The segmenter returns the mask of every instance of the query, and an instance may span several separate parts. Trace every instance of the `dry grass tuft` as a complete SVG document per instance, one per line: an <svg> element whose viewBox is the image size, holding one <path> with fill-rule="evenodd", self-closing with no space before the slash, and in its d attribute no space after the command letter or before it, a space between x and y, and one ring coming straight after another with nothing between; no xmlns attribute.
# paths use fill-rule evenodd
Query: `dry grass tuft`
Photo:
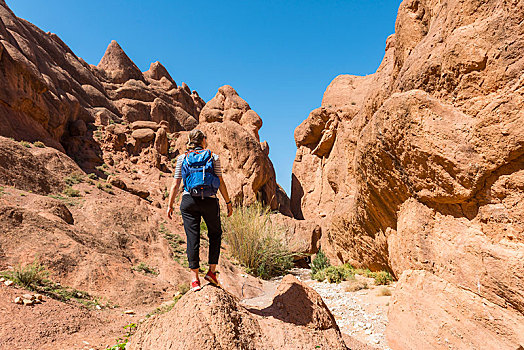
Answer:
<svg viewBox="0 0 524 350"><path fill-rule="evenodd" d="M390 289L386 287L381 287L383 288L380 288L377 295L380 296L391 296L392 294L391 290Z"/></svg>
<svg viewBox="0 0 524 350"><path fill-rule="evenodd" d="M284 238L284 229L272 223L270 216L270 212L268 208L264 208L258 203L248 207L236 207L232 216L223 220L224 238L228 245L229 250L232 256L237 259L240 264L246 267L248 272L254 275L265 279L284 274L293 266L293 254L286 245Z"/></svg>
<svg viewBox="0 0 524 350"><path fill-rule="evenodd" d="M345 287L345 291L348 292L355 292L364 289L368 289L368 286L366 282L365 281L353 280Z"/></svg>

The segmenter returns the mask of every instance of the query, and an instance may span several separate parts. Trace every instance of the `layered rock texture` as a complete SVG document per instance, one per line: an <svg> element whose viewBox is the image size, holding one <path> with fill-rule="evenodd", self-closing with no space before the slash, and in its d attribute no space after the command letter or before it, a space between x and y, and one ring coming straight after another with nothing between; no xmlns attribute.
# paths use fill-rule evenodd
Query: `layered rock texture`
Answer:
<svg viewBox="0 0 524 350"><path fill-rule="evenodd" d="M269 158L269 147L267 142L260 142L258 131L262 125L262 120L238 94L231 86L226 85L220 88L216 95L204 107L200 115L198 128L202 130L207 136L209 147L212 151L220 155L222 160L224 178L228 186L229 195L236 204L250 204L257 200L267 205L273 210L281 208L285 213L289 211L288 198L279 198L275 172L272 163ZM176 153L184 152L187 141L186 133L180 132L175 145Z"/></svg>
<svg viewBox="0 0 524 350"><path fill-rule="evenodd" d="M293 170L291 205L294 216L319 223L322 228L321 244L332 260L392 271L399 279L399 289L390 308L389 338L393 348L408 349L452 347L463 349L515 349L524 343L524 264L524 184L522 175L524 171L524 3L517 1L434 1L404 0L399 9L395 34L387 39L385 56L376 73L365 77L345 75L337 77L326 90L322 103L295 131L295 140L298 148Z"/></svg>
<svg viewBox="0 0 524 350"><path fill-rule="evenodd" d="M259 140L258 131L262 125L262 120L236 92L232 87L223 86L207 106L195 90L191 91L185 82L179 87L161 62L153 62L147 72L141 72L116 41L112 41L97 66L90 65L77 56L54 33L45 33L27 21L17 18L4 2L0 2L0 74L3 82L0 86L0 135L30 142L41 141L46 145L67 153L84 171L93 172L97 167L116 164L124 171L130 170L129 162L155 167L164 172L170 172L172 168L171 160L185 150L186 136L184 132L199 126L210 135L209 147L222 156L225 182L230 184L236 204L248 204L257 200L265 202L273 209L281 208L289 216L289 199L276 183L273 166L268 156L270 146Z"/></svg>
<svg viewBox="0 0 524 350"><path fill-rule="evenodd" d="M135 349L182 348L189 348L197 350L214 349L310 349L318 348L347 349L334 318L320 297L314 290L298 281L295 277L288 275L282 281L270 306L263 309L247 308L241 305L237 299L225 290L208 285L197 293L188 293L176 304L173 310L148 321L140 326L137 333L133 336L127 348L131 350Z"/></svg>

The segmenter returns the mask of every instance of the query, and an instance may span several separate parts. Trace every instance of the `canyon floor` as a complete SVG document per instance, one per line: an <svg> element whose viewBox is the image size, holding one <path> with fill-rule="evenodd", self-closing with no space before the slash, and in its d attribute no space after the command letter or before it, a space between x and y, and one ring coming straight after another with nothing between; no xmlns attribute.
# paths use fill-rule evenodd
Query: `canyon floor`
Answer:
<svg viewBox="0 0 524 350"><path fill-rule="evenodd" d="M346 280L338 284L325 281L321 282L310 279L311 269L295 268L289 272L302 282L311 287L320 295L333 315L344 337L345 342L350 349L361 349L365 350L378 349L389 350L385 335L385 331L387 323L387 311L391 295L381 295L381 289L386 288L392 293L395 287L395 283L388 286L375 286L372 279L357 275L356 279L366 283L369 288L356 291L346 290L351 282ZM246 306L264 307L270 305L282 277L278 277L268 281L264 281L262 286L263 292L259 297L242 299L242 303Z"/></svg>
<svg viewBox="0 0 524 350"><path fill-rule="evenodd" d="M0 313L4 330L9 331L4 335L9 336L8 343L22 349L66 349L103 350L116 344L116 339L124 336L123 327L129 324L142 322L148 316L155 314L155 310L159 310L171 304L168 300L157 308L137 307L130 311L125 305L98 310L94 308L88 309L77 303L64 303L45 297L43 303L29 307L13 303L14 298L29 292L20 288L0 283ZM368 288L355 291L347 291L350 282L346 281L338 284L310 280L310 269L296 268L290 272L298 279L318 292L334 316L348 347L353 350L389 349L385 335L387 320L387 310L391 296L382 295L383 286L373 286L373 280L357 275L356 279L367 282ZM265 307L270 305L282 278L278 277L258 285L260 296L241 299L241 304L246 307ZM252 290L253 279L245 275L240 275ZM53 341L42 344L41 339L51 338ZM393 284L387 287L390 291L394 291L395 285Z"/></svg>

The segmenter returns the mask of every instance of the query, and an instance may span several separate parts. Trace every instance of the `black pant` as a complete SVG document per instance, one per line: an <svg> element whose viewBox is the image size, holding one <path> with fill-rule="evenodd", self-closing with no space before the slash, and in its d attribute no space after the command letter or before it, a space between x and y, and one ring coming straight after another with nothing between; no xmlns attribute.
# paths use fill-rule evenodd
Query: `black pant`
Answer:
<svg viewBox="0 0 524 350"><path fill-rule="evenodd" d="M182 198L180 208L183 220L184 227L187 239L187 256L190 269L199 269L200 228L201 218L203 218L208 228L209 248L208 264L218 264L221 244L222 231L220 217L220 211L218 199L209 197L205 198L193 197L185 193Z"/></svg>

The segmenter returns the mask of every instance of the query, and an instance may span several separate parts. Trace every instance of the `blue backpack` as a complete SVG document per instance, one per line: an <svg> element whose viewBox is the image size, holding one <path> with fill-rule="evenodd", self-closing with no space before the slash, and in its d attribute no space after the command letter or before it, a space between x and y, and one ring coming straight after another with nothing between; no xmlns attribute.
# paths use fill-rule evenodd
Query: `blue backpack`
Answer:
<svg viewBox="0 0 524 350"><path fill-rule="evenodd" d="M212 151L200 149L186 152L184 159L182 163L181 172L184 183L184 190L188 192L195 197L210 197L216 195L220 185L220 180L214 171L213 156Z"/></svg>

